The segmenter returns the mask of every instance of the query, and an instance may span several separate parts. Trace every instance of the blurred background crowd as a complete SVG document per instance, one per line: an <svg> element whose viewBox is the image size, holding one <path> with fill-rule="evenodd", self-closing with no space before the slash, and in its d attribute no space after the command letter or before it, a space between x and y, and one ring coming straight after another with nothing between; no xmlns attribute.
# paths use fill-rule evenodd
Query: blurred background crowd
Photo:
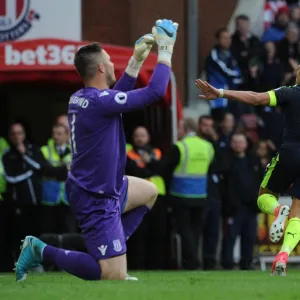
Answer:
<svg viewBox="0 0 300 300"><path fill-rule="evenodd" d="M173 144L155 138L155 131L140 119L138 127L125 128L128 137L126 174L152 181L159 190L158 200L137 231L128 242L128 264L130 269L172 269L176 268L213 270L217 268L235 269L234 249L237 237L240 237L240 259L238 265L239 269L250 270L254 268L255 246L258 240L256 199L259 185L267 165L280 145L283 128L283 118L280 108L254 107L221 99L210 102L210 113L197 112L198 118L184 117L178 123L178 142ZM15 120L7 126L8 132L0 138L0 197L0 271L11 271L19 250L19 241L27 234L36 235L52 245L80 250L85 249L76 221L70 211L65 193L64 184L71 161L67 115L59 115L53 124L52 133L46 145L37 145L25 120ZM215 32L215 46L207 53L204 68L199 71L199 75L217 88L251 90L259 92L271 90L283 85L294 85L295 77L300 61L300 7L297 1L266 1L264 8L264 33L258 37L250 31L251 19L245 14L236 15L233 33L224 26ZM198 168L197 180L202 184L194 189L186 182L193 179L195 164L201 164L201 173ZM54 266L44 266L51 271Z"/></svg>

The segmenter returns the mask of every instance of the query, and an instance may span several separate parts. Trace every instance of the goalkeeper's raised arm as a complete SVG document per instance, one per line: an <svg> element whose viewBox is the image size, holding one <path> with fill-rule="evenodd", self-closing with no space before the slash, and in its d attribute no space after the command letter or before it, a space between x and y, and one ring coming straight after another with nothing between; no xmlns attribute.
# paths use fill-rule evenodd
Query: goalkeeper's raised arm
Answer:
<svg viewBox="0 0 300 300"><path fill-rule="evenodd" d="M170 20L163 19L165 20L157 20L154 27L152 29L153 38L158 47L158 54L157 63L152 75L151 79L147 87L129 91L123 92L115 88L113 92L110 93L110 98L104 101L102 96L98 104L102 106L101 112L110 115L116 113L121 113L128 112L139 109L163 99L167 89L169 82L171 70L171 64L173 49L177 35L178 24ZM142 59L146 58L144 49L138 53L143 54ZM148 55L148 47L145 46L146 51L146 55ZM136 60L137 50L134 55ZM144 35L141 39L145 39Z"/></svg>
<svg viewBox="0 0 300 300"><path fill-rule="evenodd" d="M173 20L169 20L163 19L165 20L157 20L154 27L152 29L152 34L153 34L158 47L158 63L162 63L167 65L171 67L171 61L173 52L173 48L177 37L178 23L171 21Z"/></svg>

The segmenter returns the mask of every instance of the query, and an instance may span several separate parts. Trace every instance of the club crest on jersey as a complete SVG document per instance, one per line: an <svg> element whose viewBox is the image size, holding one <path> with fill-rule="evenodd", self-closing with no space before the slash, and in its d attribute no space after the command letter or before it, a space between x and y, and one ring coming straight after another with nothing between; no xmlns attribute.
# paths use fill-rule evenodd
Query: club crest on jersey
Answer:
<svg viewBox="0 0 300 300"><path fill-rule="evenodd" d="M38 14L31 8L31 4L30 0L0 0L0 42L3 42L11 40L15 40L21 37L31 29L33 21L40 18L39 14Z"/></svg>
<svg viewBox="0 0 300 300"><path fill-rule="evenodd" d="M114 249L116 252L120 252L122 250L122 246L120 240L113 240L113 245Z"/></svg>

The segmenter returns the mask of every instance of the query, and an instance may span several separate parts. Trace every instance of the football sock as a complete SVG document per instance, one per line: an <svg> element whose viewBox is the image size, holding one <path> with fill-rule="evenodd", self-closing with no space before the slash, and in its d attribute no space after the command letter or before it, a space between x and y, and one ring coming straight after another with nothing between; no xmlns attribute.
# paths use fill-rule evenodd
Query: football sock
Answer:
<svg viewBox="0 0 300 300"><path fill-rule="evenodd" d="M290 254L297 245L300 239L300 218L294 217L296 218L291 218L288 223L287 228L286 227L283 243L280 252L287 252L289 256Z"/></svg>
<svg viewBox="0 0 300 300"><path fill-rule="evenodd" d="M275 215L275 209L280 205L277 199L274 195L268 194L262 194L264 195L259 196L257 200L257 203L260 210L265 213L271 215Z"/></svg>
<svg viewBox="0 0 300 300"><path fill-rule="evenodd" d="M140 206L136 208L130 211L129 211L122 215L122 223L126 239L127 240L128 240L130 236L134 233L142 221L146 213L147 213L151 210L146 206Z"/></svg>
<svg viewBox="0 0 300 300"><path fill-rule="evenodd" d="M43 250L42 254L43 260L53 263L61 269L75 276L85 280L101 280L101 271L100 266L96 260L93 257L86 253L74 251L70 251L54 247L47 245Z"/></svg>

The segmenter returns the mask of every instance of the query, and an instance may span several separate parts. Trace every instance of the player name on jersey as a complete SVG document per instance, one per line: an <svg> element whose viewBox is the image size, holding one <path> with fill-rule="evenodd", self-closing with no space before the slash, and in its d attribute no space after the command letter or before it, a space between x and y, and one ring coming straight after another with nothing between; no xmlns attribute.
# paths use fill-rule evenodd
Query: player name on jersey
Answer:
<svg viewBox="0 0 300 300"><path fill-rule="evenodd" d="M73 96L70 99L69 104L75 104L83 108L87 108L89 104L89 101L86 99L81 97Z"/></svg>

